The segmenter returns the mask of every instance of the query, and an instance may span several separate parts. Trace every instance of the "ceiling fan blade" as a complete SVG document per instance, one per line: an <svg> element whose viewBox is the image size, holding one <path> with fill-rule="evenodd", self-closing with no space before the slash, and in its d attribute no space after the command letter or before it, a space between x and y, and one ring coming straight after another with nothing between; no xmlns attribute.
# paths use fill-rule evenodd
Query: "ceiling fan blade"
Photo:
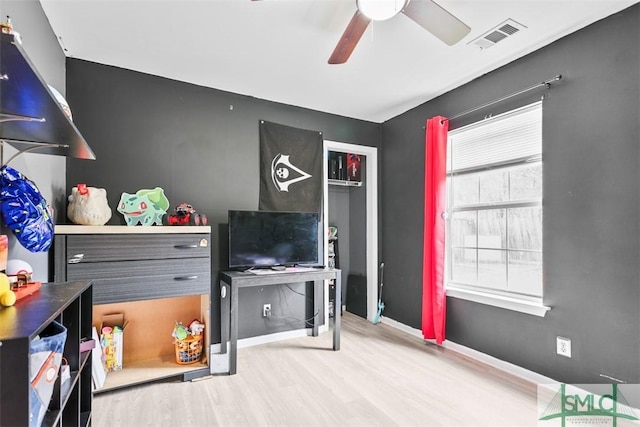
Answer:
<svg viewBox="0 0 640 427"><path fill-rule="evenodd" d="M448 45L452 45L463 39L470 31L470 27L443 8L431 0L410 0L403 10L404 14Z"/></svg>
<svg viewBox="0 0 640 427"><path fill-rule="evenodd" d="M348 25L328 61L329 64L341 64L346 62L352 53L361 37L370 23L370 19L357 10Z"/></svg>

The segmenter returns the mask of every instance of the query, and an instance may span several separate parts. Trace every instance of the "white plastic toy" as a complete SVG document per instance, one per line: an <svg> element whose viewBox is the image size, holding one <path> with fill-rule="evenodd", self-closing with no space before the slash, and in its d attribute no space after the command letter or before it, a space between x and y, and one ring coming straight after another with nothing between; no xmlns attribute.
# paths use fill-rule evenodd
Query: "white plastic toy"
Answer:
<svg viewBox="0 0 640 427"><path fill-rule="evenodd" d="M102 188L88 187L84 184L79 184L72 188L72 193L69 197L69 204L67 210L67 216L74 224L83 225L105 225L113 215L107 201L106 190Z"/></svg>

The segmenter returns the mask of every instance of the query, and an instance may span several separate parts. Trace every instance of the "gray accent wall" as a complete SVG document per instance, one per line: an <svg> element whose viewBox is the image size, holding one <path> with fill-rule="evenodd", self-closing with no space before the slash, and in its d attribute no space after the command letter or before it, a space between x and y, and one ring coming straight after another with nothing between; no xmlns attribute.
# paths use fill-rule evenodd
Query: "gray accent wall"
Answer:
<svg viewBox="0 0 640 427"><path fill-rule="evenodd" d="M362 185L358 187L329 185L328 208L329 225L338 226L338 261L342 279L342 304L347 305L347 292L349 275L353 274L366 277L367 238L366 233L366 186L368 185L366 171L366 156L362 155L361 160L361 177Z"/></svg>
<svg viewBox="0 0 640 427"><path fill-rule="evenodd" d="M181 202L189 202L200 212L206 214L212 227L212 277L216 278L218 271L226 269L227 236L223 233L229 209L258 210L259 170L259 121L264 120L309 130L321 131L326 140L381 147L380 124L373 123L271 102L81 60L67 59L67 97L73 111L75 123L91 146L97 157L95 161L67 159L67 195L76 183L105 188L113 216L108 224L124 224L122 216L116 210L122 192L135 193L138 189L161 187L172 205L171 209ZM294 320L307 318L312 314L309 299L294 292L304 292L304 287L300 285L294 289L269 287L243 290L240 296L240 338L300 328ZM212 294L213 341L219 341L219 289L216 282ZM272 303L273 314L283 319L266 322L261 316L263 303ZM349 211L361 209L360 216L365 217L365 206L352 206Z"/></svg>
<svg viewBox="0 0 640 427"><path fill-rule="evenodd" d="M367 186L372 184L368 180L366 171L367 165L367 156L361 155L361 176L362 186L350 188L349 193L349 204L355 208L349 210L349 228L348 232L349 250L350 255L349 262L349 273L366 276L367 258L367 242L366 227L367 223L366 219L366 209L367 197L366 199Z"/></svg>
<svg viewBox="0 0 640 427"><path fill-rule="evenodd" d="M338 242L337 249L338 263L337 267L341 268L342 299L343 305L346 304L347 286L347 281L350 268L350 255L351 251L350 238L350 207L351 191L355 190L348 187L336 186L329 186L328 197L328 209L329 225L338 227Z"/></svg>
<svg viewBox="0 0 640 427"><path fill-rule="evenodd" d="M541 90L451 123L452 128L538 99L546 93L543 109L543 201L544 301L552 310L543 318L453 298L447 300L447 339L562 382L579 383L611 383L609 376L628 383L640 383L640 209L639 141L640 93L640 6L636 5L559 40L552 44L384 123L383 127L382 180L383 212L382 245L385 264L385 316L417 329L421 328L421 278L424 153L424 128L426 119L436 115L451 116L561 74L565 77L548 91ZM555 347L557 335L572 339L572 358L557 356Z"/></svg>

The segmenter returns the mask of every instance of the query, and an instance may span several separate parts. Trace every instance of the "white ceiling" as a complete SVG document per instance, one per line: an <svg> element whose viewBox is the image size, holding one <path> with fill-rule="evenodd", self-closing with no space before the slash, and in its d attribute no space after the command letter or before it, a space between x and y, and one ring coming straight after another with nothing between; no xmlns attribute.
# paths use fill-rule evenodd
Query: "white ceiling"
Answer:
<svg viewBox="0 0 640 427"><path fill-rule="evenodd" d="M592 23L640 1L637 0L435 0L443 7L471 27L470 34L454 46L448 46L401 13L388 21L371 22L347 64L330 65L326 62L356 9L354 0L39 0L68 57L106 64L272 101L374 122L383 122L452 89ZM469 43L510 18L528 28L483 51Z"/></svg>

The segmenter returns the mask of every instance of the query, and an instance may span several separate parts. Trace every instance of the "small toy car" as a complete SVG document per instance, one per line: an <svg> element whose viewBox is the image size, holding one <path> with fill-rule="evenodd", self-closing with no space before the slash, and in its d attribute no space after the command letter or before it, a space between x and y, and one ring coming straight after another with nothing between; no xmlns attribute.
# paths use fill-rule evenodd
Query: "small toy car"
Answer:
<svg viewBox="0 0 640 427"><path fill-rule="evenodd" d="M175 214L169 214L165 213L162 218L163 225L208 225L208 220L206 215L196 213L196 211L189 203L180 203L175 209Z"/></svg>

